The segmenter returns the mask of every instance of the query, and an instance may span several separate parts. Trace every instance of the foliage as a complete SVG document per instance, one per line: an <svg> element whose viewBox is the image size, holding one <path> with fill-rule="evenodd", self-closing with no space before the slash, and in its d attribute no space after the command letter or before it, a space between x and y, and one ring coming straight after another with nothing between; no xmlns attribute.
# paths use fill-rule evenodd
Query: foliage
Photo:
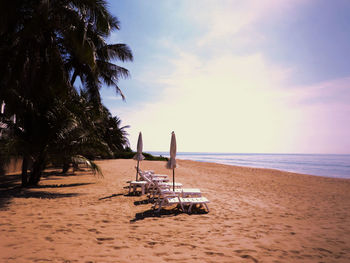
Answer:
<svg viewBox="0 0 350 263"><path fill-rule="evenodd" d="M102 172L98 165L97 165L92 161L88 159L83 156L79 155L75 156L74 155L71 159L72 163L74 163L76 165L82 164L86 166L92 170L94 174L98 174L99 176L103 176Z"/></svg>
<svg viewBox="0 0 350 263"><path fill-rule="evenodd" d="M124 61L132 60L132 52L126 44L107 44L105 40L113 30L119 30L119 20L109 13L105 0L56 0L48 1L26 0L0 1L0 102L6 102L6 116L2 116L0 123L5 123L7 136L2 136L2 147L12 144L13 154L23 156L22 184L37 184L47 163L60 163L65 171L74 156L83 156L87 158L106 157L113 156L113 152L122 151L128 144L125 130L128 126L120 127L120 119L113 117L101 103L99 91L103 84L114 87L119 95L124 96L118 86L118 79L129 75L128 70L113 63L116 60ZM83 84L79 89L74 86L78 76ZM16 122L10 122L10 116L16 116ZM30 174L26 175L29 167Z"/></svg>
<svg viewBox="0 0 350 263"><path fill-rule="evenodd" d="M126 152L121 152L114 155L114 158L121 159L132 159L136 153L137 152L129 151L124 151ZM154 156L148 153L141 153L145 156L145 160L156 161L168 161L168 159L167 157L159 156Z"/></svg>

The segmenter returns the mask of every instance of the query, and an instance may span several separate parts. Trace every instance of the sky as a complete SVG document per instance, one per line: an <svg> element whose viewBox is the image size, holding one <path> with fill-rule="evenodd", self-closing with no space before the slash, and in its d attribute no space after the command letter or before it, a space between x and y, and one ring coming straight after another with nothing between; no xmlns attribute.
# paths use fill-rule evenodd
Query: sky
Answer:
<svg viewBox="0 0 350 263"><path fill-rule="evenodd" d="M165 0L159 1L127 0L109 0L110 11L121 21L121 30L112 33L108 43L125 43L133 50L134 62L116 62L130 71L130 78L120 80L119 85L127 99L123 101L116 95L113 88L103 88L101 94L105 105L122 120L122 125L130 125L128 130L131 149L136 149L138 133L142 131L144 151L168 151L172 130L176 135L178 152L280 153L330 153L339 154L350 153L350 1L346 0L243 0Z"/></svg>

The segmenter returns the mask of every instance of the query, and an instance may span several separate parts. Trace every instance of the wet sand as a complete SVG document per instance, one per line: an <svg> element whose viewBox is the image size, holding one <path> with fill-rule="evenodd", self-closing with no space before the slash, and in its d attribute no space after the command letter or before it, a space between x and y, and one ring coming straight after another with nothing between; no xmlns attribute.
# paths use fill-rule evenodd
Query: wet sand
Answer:
<svg viewBox="0 0 350 263"><path fill-rule="evenodd" d="M25 189L19 188L20 178L11 175L1 179L0 198L0 262L182 262L350 262L350 180L301 175L273 170L237 167L217 164L178 160L179 166L176 170L176 181L183 183L184 187L200 188L204 196L210 200L208 213L187 214L170 207L158 215L153 212L146 196L128 196L127 181L135 178L135 160L110 160L97 162L101 167L105 178L98 178L85 171L76 172L75 175L62 176L54 172L45 176L37 188ZM142 161L140 165L142 169L151 169L159 173L172 175L172 171L165 169L165 162Z"/></svg>

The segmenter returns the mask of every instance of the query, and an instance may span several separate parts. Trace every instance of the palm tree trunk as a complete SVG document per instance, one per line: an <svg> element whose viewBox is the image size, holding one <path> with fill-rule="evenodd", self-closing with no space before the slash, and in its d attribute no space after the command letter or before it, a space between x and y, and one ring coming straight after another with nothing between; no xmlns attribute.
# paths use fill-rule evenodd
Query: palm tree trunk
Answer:
<svg viewBox="0 0 350 263"><path fill-rule="evenodd" d="M21 175L22 181L22 187L23 187L27 186L28 182L28 175L27 171L28 167L28 160L27 156L23 156L22 167L22 171Z"/></svg>
<svg viewBox="0 0 350 263"><path fill-rule="evenodd" d="M38 184L39 182L41 177L42 171L40 168L40 163L36 161L33 165L33 169L31 173L30 174L29 178L28 185L33 186L39 185Z"/></svg>
<svg viewBox="0 0 350 263"><path fill-rule="evenodd" d="M45 169L45 157L44 153L41 153L38 158L34 161L33 166L32 172L30 174L29 178L28 185L34 186L38 185L39 182L41 178L43 170Z"/></svg>
<svg viewBox="0 0 350 263"><path fill-rule="evenodd" d="M62 173L65 174L68 172L70 165L69 167L69 162L65 162L63 165L62 169Z"/></svg>

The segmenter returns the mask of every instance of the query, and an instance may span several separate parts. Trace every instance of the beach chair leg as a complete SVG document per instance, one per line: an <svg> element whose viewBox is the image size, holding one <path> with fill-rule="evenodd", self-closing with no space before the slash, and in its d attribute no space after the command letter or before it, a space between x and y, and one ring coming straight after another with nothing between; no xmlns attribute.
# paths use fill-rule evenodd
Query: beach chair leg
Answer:
<svg viewBox="0 0 350 263"><path fill-rule="evenodd" d="M157 210L156 213L157 211L158 213L157 205L159 209L161 205L159 201L160 200L155 200L153 206L152 205L153 210Z"/></svg>
<svg viewBox="0 0 350 263"><path fill-rule="evenodd" d="M153 191L151 192L150 193L150 197L149 197L152 202L154 202L155 198L155 195Z"/></svg>
<svg viewBox="0 0 350 263"><path fill-rule="evenodd" d="M191 213L192 208L193 204L192 202L189 206L188 211L188 213Z"/></svg>
<svg viewBox="0 0 350 263"><path fill-rule="evenodd" d="M180 201L180 206L183 212L185 212L185 210L183 205Z"/></svg>
<svg viewBox="0 0 350 263"><path fill-rule="evenodd" d="M145 185L141 185L141 194L144 195L145 193Z"/></svg>
<svg viewBox="0 0 350 263"><path fill-rule="evenodd" d="M160 211L163 205L164 201L165 200L162 200L159 205L157 212L161 212Z"/></svg>

